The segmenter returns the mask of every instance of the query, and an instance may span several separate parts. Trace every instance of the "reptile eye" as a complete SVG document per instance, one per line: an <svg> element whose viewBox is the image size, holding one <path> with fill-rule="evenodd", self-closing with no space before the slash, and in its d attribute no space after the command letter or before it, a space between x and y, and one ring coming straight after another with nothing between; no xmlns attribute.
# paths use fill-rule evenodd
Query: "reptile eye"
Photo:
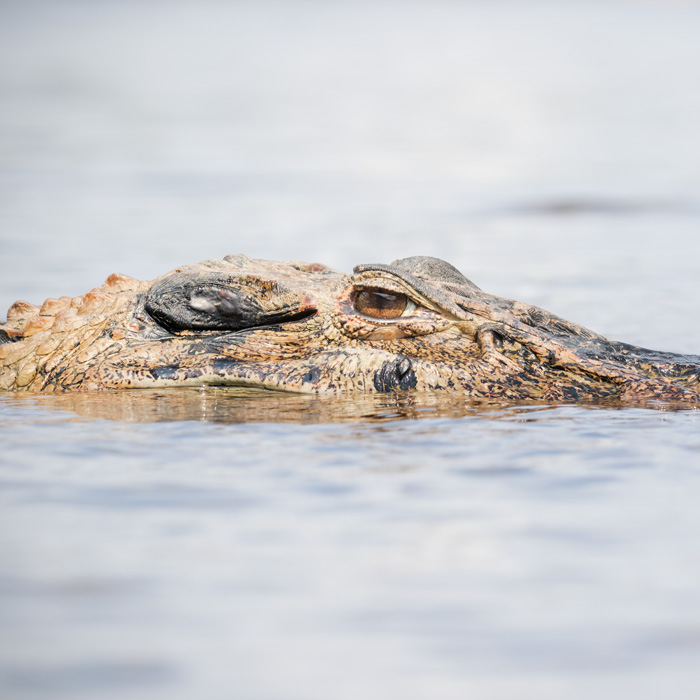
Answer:
<svg viewBox="0 0 700 700"><path fill-rule="evenodd" d="M357 292L354 297L354 307L356 311L365 316L378 319L393 319L398 318L404 315L406 311L411 312L415 309L415 305L405 294L389 292L384 290L374 289L364 289Z"/></svg>

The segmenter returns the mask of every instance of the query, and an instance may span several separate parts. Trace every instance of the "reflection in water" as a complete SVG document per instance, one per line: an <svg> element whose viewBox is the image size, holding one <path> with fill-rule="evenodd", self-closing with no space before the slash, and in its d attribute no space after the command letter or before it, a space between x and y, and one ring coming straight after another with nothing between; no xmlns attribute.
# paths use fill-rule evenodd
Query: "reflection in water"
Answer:
<svg viewBox="0 0 700 700"><path fill-rule="evenodd" d="M54 395L3 395L1 400L19 406L34 407L56 411L67 411L83 419L98 419L129 423L147 423L181 421L193 421L223 424L274 423L325 424L329 423L384 422L408 419L478 417L488 418L530 416L534 412L551 408L552 404L532 402L513 403L479 400L449 394L405 393L374 395L317 396L238 387L183 387L163 389L141 389L110 392L79 392ZM685 405L649 401L632 404L606 400L577 405L612 409L629 408L650 408L663 411L688 409Z"/></svg>
<svg viewBox="0 0 700 700"><path fill-rule="evenodd" d="M203 387L107 392L70 393L51 396L4 396L5 400L24 405L71 412L82 418L101 419L132 423L148 423L170 421L195 421L228 424L253 423L300 423L305 424L324 423L369 422L442 417L458 417L485 412L518 411L518 407L435 394L429 395L399 394L330 397L305 395L235 387Z"/></svg>

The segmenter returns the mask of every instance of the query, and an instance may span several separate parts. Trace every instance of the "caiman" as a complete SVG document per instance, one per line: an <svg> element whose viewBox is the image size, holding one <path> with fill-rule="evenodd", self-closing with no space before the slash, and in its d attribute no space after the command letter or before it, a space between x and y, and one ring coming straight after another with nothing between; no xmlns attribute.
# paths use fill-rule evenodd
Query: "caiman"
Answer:
<svg viewBox="0 0 700 700"><path fill-rule="evenodd" d="M477 399L560 402L607 399L623 402L657 400L696 405L700 402L700 356L656 352L608 339L537 307L487 294L448 263L431 257L410 257L387 264L359 264L349 276L320 264L255 260L240 254L179 268L153 281L140 281L117 274L82 297L49 299L40 307L19 301L9 309L6 323L0 327L0 387L6 390L44 392L194 385L230 385L324 394L355 392L450 392Z"/></svg>

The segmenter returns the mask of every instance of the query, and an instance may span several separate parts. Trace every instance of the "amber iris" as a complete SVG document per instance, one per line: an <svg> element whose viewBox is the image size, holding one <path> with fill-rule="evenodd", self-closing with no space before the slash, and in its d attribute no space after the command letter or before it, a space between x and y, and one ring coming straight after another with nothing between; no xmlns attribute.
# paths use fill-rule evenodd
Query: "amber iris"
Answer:
<svg viewBox="0 0 700 700"><path fill-rule="evenodd" d="M354 300L354 306L355 310L364 315L372 318L383 319L392 319L401 317L405 310L407 305L408 297L404 294L388 292L389 291L374 289L364 289L355 293Z"/></svg>

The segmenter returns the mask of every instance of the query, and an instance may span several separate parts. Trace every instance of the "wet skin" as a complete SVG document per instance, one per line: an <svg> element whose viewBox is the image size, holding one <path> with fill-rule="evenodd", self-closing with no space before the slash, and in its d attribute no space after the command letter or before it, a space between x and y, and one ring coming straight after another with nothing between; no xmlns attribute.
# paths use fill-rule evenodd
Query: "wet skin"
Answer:
<svg viewBox="0 0 700 700"><path fill-rule="evenodd" d="M567 401L598 399L629 401L661 400L693 404L700 403L700 357L648 350L609 340L534 306L486 294L448 263L428 256L408 258L385 265L359 265L350 276L318 264L255 260L238 255L179 268L149 283L114 274L102 286L79 298L48 299L41 308L19 301L11 307L0 331L0 388L36 392L192 385L239 385L298 392L332 394L356 392L452 392L477 399Z"/></svg>

